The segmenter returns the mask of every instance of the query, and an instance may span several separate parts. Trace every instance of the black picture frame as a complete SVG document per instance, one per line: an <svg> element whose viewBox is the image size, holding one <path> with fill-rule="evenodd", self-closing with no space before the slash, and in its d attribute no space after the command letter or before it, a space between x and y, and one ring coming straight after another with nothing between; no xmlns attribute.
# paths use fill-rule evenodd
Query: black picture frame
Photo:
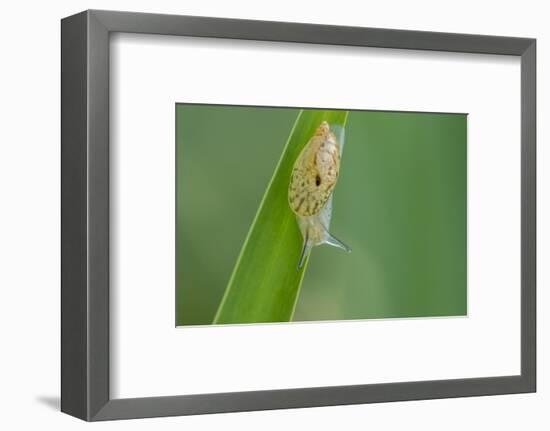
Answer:
<svg viewBox="0 0 550 431"><path fill-rule="evenodd" d="M61 286L61 411L88 421L319 406L535 392L536 388L536 39L320 25L90 10L66 18L61 21L61 101L61 163L62 167ZM138 33L267 41L510 55L521 57L521 375L508 376L341 386L125 399L111 399L109 393L109 35L114 32Z"/></svg>

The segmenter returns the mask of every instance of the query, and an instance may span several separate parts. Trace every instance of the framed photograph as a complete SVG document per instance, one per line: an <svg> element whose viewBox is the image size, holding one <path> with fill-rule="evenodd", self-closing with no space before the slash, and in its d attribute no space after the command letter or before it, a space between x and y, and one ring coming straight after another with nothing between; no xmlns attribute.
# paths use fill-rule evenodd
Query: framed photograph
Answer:
<svg viewBox="0 0 550 431"><path fill-rule="evenodd" d="M85 11L61 20L62 44L62 411L87 421L535 392L536 386L536 43L535 39L105 11Z"/></svg>

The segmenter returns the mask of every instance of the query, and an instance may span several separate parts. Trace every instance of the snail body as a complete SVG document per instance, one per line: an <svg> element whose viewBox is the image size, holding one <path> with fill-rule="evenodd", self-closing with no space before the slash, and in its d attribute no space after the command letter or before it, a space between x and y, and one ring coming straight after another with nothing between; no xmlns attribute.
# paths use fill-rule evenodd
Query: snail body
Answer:
<svg viewBox="0 0 550 431"><path fill-rule="evenodd" d="M342 147L334 133L327 122L323 121L303 149L294 164L289 185L288 196L289 206L296 216L298 225L303 237L304 241L298 269L302 267L305 260L314 246L327 244L341 248L349 252L350 248L329 233L329 228L332 211L332 195L339 176Z"/></svg>

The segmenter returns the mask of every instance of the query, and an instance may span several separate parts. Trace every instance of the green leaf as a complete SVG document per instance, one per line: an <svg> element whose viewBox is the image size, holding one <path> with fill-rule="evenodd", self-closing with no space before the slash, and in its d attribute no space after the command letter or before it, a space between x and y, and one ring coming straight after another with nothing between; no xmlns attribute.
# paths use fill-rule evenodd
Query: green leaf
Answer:
<svg viewBox="0 0 550 431"><path fill-rule="evenodd" d="M296 159L319 125L324 120L333 125L345 126L349 111L317 110L301 110L291 132L278 164L270 181L244 243L214 320L214 324L258 323L267 322L288 322L292 319L300 288L307 265L307 260L300 270L297 270L303 240L294 215L289 207L287 194L291 172Z"/></svg>

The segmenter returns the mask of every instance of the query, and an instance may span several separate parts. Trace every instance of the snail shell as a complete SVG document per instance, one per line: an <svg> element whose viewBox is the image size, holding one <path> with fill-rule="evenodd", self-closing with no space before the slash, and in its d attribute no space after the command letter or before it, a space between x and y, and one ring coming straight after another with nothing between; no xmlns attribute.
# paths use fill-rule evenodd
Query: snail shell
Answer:
<svg viewBox="0 0 550 431"><path fill-rule="evenodd" d="M294 164L288 194L290 207L296 215L306 217L319 213L330 197L338 179L340 167L340 146L326 121L323 121L302 151Z"/></svg>
<svg viewBox="0 0 550 431"><path fill-rule="evenodd" d="M295 213L300 230L304 239L304 243L298 267L300 269L313 246L327 244L341 248L349 252L351 249L333 236L328 232L332 210L332 194L337 182L340 170L341 147L334 132L330 128L327 122L323 121L305 146L296 160L292 172L288 192L288 200L290 208Z"/></svg>

